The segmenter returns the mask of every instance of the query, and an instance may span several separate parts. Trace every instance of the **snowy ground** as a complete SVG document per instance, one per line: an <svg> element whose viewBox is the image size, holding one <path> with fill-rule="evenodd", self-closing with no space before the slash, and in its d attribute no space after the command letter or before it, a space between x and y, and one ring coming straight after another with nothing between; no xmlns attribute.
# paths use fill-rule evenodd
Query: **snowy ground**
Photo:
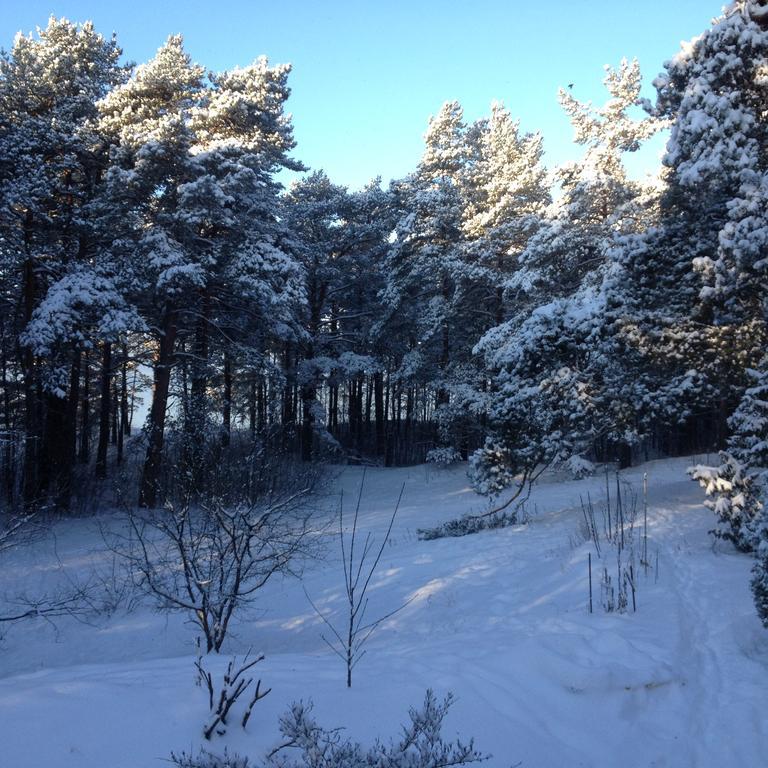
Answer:
<svg viewBox="0 0 768 768"><path fill-rule="evenodd" d="M385 613L411 597L410 604L382 626L355 672L353 688L346 690L342 665L321 640L323 628L297 580L275 580L264 589L258 612L237 624L226 652L244 652L250 645L267 653L259 672L273 692L258 704L246 733L235 727L215 745L258 757L278 739L277 719L291 701L312 699L321 725L344 727L363 742L396 734L409 706L421 704L426 687L458 696L447 722L446 736L475 736L477 747L494 755L486 765L549 768L583 766L758 767L768 761L768 635L756 618L748 587L750 559L711 541L712 514L701 506L701 490L683 472L692 459L648 463L622 475L639 490L644 470L649 474L649 549L659 569L639 578L637 613L604 613L595 587L595 614L587 613L587 553L595 549L581 538L580 494L604 495L604 477L573 481L551 478L537 485L528 507L537 511L528 525L456 539L420 542L415 530L483 506L467 486L463 468L442 471L424 468L368 470L360 528L382 534L402 483L406 483L403 504L371 590L371 613ZM139 606L90 623L29 621L12 626L0 645L0 765L9 768L146 768L163 765L171 750L197 748L206 708L205 694L194 685L194 630L181 615L166 616ZM66 521L30 549L9 553L0 564L0 589L12 591L22 582L31 593L45 582L108 567L95 520ZM329 616L341 609L343 583L336 542L332 542L325 560L308 564L303 581L309 594ZM360 483L361 469L349 468L338 480L351 495Z"/></svg>

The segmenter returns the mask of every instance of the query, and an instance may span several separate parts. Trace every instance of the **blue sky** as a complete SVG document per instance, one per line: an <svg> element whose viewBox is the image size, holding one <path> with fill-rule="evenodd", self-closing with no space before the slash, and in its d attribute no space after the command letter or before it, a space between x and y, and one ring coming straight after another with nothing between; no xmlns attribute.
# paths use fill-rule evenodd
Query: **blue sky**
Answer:
<svg viewBox="0 0 768 768"><path fill-rule="evenodd" d="M376 174L388 179L409 173L418 161L427 120L447 100L459 99L469 120L487 115L492 99L503 100L525 129L542 131L549 164L576 157L580 151L571 144L571 130L556 101L557 87L572 83L576 98L603 102L603 65L618 63L622 57L638 57L646 79L647 95L652 95L651 81L683 41L701 33L721 8L721 0L538 0L464 0L313 1L212 0L0 0L0 46L9 48L15 33L44 25L51 14L80 21L91 19L104 35L115 31L128 59L140 62L150 58L169 33L182 33L192 57L212 70L246 64L263 53L274 62L292 62L290 109L295 118L296 156L313 168L324 168L335 182L357 187ZM652 165L661 148L658 142L632 164L635 170Z"/></svg>

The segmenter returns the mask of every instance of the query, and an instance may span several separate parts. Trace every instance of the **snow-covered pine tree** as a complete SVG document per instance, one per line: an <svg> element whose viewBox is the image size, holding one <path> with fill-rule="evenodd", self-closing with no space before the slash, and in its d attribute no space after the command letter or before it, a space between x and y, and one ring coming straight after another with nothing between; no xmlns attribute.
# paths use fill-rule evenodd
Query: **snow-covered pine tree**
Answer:
<svg viewBox="0 0 768 768"><path fill-rule="evenodd" d="M393 201L397 219L395 234L386 262L387 282L381 297L386 312L375 327L376 335L380 338L397 330L401 337L400 363L393 377L409 392L408 401L412 402L411 391L421 386L429 387L435 398L427 409L430 414L449 403L449 376L461 332L456 326L453 310L456 287L456 274L461 268L463 202L460 179L466 168L468 151L463 111L458 102L448 102L430 121L425 137L425 149L419 167L409 177L392 185ZM413 417L408 412L406 422Z"/></svg>
<svg viewBox="0 0 768 768"><path fill-rule="evenodd" d="M758 365L765 346L765 280L761 245L765 240L765 211L760 201L766 168L765 81L767 36L763 3L740 2L730 5L705 33L685 46L655 82L658 93L656 112L673 122L664 162L667 168L658 224L622 244L620 280L625 286L614 315L621 356L633 375L643 419L647 424L682 426L683 447L693 448L705 441L724 445L728 421L746 385L744 370Z"/></svg>
<svg viewBox="0 0 768 768"><path fill-rule="evenodd" d="M550 200L547 175L542 162L543 148L540 134L522 134L519 123L501 103L493 103L490 117L475 122L466 130L467 160L459 178L462 202L462 234L460 258L455 264L453 276L455 288L451 309L457 331L447 385L451 400L438 411L443 441L465 453L481 444L487 406L488 378L480 357L474 354L474 346L488 329L502 323L510 312L504 286L519 265L517 260Z"/></svg>
<svg viewBox="0 0 768 768"><path fill-rule="evenodd" d="M376 180L360 192L352 193L332 183L323 172L316 172L292 186L284 200L284 222L290 233L290 251L304 268L307 300L298 312L303 331L296 346L298 382L301 398L301 452L304 460L312 459L314 435L333 441L340 439L360 450L363 436L362 422L364 413L363 388L370 393L373 378L381 374L381 365L369 352L369 327L377 316L377 294L382 286L381 260L386 250L391 224L387 212L389 198ZM348 418L345 425L339 421L339 391L346 387ZM327 409L323 409L317 395L326 387ZM376 403L379 422L383 416L383 403ZM377 422L377 434L383 438L383 425ZM382 393L373 385L377 401Z"/></svg>
<svg viewBox="0 0 768 768"><path fill-rule="evenodd" d="M710 504L718 519L717 535L732 541L739 550L759 552L752 585L758 612L768 627L768 548L765 511L766 449L766 319L768 221L767 210L768 130L765 123L768 62L768 4L763 0L737 0L700 36L684 47L656 83L659 94L658 108L675 118L665 163L670 167L662 225L642 247L665 258L680 285L667 287L657 304L668 308L685 284L689 295L675 315L666 308L664 317L657 311L655 338L667 341L666 345L655 343L657 359L666 369L676 355L679 369L697 367L683 375L690 381L695 375L696 405L708 407L715 416L716 440L722 444L726 420L731 433L719 467L695 467L691 472L713 498ZM672 401L690 401L690 386L673 393ZM694 301L689 296L698 287Z"/></svg>
<svg viewBox="0 0 768 768"><path fill-rule="evenodd" d="M490 118L479 121L470 127L468 135L472 160L462 175L465 204L463 229L467 239L464 257L467 274L462 276L468 284L468 301L479 302L487 313L483 330L502 323L506 315L503 293L504 284L517 267L517 258L526 245L537 217L543 216L546 206L551 202L546 170L542 163L543 147L540 134L521 134L519 123L501 103L493 103Z"/></svg>
<svg viewBox="0 0 768 768"><path fill-rule="evenodd" d="M232 371L239 350L226 331L234 328L243 339L242 316L263 325L256 339L287 332L294 304L304 296L297 264L279 246L284 233L278 218L278 185L272 177L280 167L302 168L287 155L294 146L290 122L282 110L288 95L288 66L270 67L263 57L248 67L210 76L209 84L204 83L204 69L192 63L179 36L169 38L153 60L137 69L130 81L113 91L101 104L101 126L118 144L107 179L115 209L121 211L121 222L105 216L119 234L115 247L134 260L136 295L142 314L155 336L153 401L148 424L148 445L140 499L147 507L156 504L170 383L179 347L184 346L189 384L182 399L182 416L187 437L184 458L199 468L208 437L206 429L211 408L207 393L214 348L222 349L228 382L224 408L231 408Z"/></svg>
<svg viewBox="0 0 768 768"><path fill-rule="evenodd" d="M506 290L514 295L517 309L507 321L489 331L477 346L494 378L491 402L492 433L485 448L473 457L473 478L478 489L495 492L511 482L519 470L562 460L591 449L596 437L624 435L624 410L614 391L612 363L605 347L604 316L609 299L613 266L612 249L617 237L645 226L650 195L639 184L628 180L623 163L624 153L634 151L660 127L654 118L635 119L629 114L640 98L641 81L638 63L624 61L616 70L608 69L605 84L611 98L600 109L579 102L562 90L560 100L574 127L576 141L587 149L582 159L557 170L561 195L533 226L533 233L518 257L517 268L506 281Z"/></svg>
<svg viewBox="0 0 768 768"><path fill-rule="evenodd" d="M110 273L99 263L102 244L95 235L88 208L98 193L110 146L98 127L97 102L126 77L126 70L117 63L121 52L114 39L106 40L88 23L81 25L51 18L46 28L30 36L17 35L11 50L0 57L0 237L3 242L1 275L7 285L2 294L18 298L2 310L23 342L12 365L23 380L25 433L23 495L28 506L52 495L60 506L68 507L76 439L76 421L83 352L125 324L124 303Z"/></svg>

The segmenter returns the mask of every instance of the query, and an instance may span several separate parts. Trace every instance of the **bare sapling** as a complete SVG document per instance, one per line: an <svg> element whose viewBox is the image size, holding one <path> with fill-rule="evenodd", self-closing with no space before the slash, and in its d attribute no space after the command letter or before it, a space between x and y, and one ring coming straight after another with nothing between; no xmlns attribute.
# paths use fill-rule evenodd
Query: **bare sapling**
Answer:
<svg viewBox="0 0 768 768"><path fill-rule="evenodd" d="M346 614L343 626L331 622L312 600L305 590L307 598L315 611L329 629L332 637L321 635L322 639L345 664L347 688L352 686L352 671L366 652L364 647L375 631L381 624L404 608L411 601L408 600L393 610L371 621L366 621L368 605L368 590L385 548L390 538L394 522L399 509L405 486L402 486L385 534L377 549L372 534L368 531L361 547L359 539L358 523L366 472L363 473L350 531L346 533L344 529L343 492L339 503L339 526L346 604Z"/></svg>
<svg viewBox="0 0 768 768"><path fill-rule="evenodd" d="M642 563L647 578L649 564L648 557L648 476L646 471L643 477L643 536L642 559Z"/></svg>

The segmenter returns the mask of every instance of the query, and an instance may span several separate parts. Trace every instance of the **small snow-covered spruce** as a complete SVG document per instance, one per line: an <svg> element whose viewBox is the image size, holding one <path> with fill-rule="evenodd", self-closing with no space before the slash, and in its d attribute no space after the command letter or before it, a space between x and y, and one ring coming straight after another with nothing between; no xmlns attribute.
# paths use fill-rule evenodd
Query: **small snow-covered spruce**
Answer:
<svg viewBox="0 0 768 768"><path fill-rule="evenodd" d="M763 518L763 504L760 500L755 485L755 474L728 452L720 452L721 464L717 466L698 465L691 467L688 471L692 478L700 483L709 497L704 504L716 514L718 527L711 532L714 536L732 542L737 549L743 552L753 551L757 544L756 526Z"/></svg>
<svg viewBox="0 0 768 768"><path fill-rule="evenodd" d="M741 552L755 552L757 559L753 571L751 586L757 612L764 625L768 628L768 514L765 503L768 480L768 359L764 358L758 370L748 370L754 384L746 389L738 407L728 422L732 432L728 442L728 450L720 453L721 463L718 467L698 466L692 467L689 472L704 488L710 498L705 504L716 513L719 526L713 533L718 537L731 541Z"/></svg>
<svg viewBox="0 0 768 768"><path fill-rule="evenodd" d="M443 466L447 466L462 461L461 453L453 447L449 446L442 446L429 450L426 456L427 463L431 463Z"/></svg>
<svg viewBox="0 0 768 768"><path fill-rule="evenodd" d="M574 479L580 479L594 475L596 470L595 464L587 459L579 455L574 455L564 462L564 466Z"/></svg>
<svg viewBox="0 0 768 768"><path fill-rule="evenodd" d="M698 465L689 469L692 478L699 481L710 499L705 504L716 513L719 526L713 533L718 537L731 541L740 551L756 551L762 541L766 525L765 494L768 465L768 360L764 360L759 369L748 371L754 384L746 389L737 409L728 421L731 432L727 451L720 453L721 464L716 467Z"/></svg>
<svg viewBox="0 0 768 768"><path fill-rule="evenodd" d="M768 536L765 536L758 550L758 559L752 571L751 587L756 608L758 615L766 629L768 629Z"/></svg>
<svg viewBox="0 0 768 768"><path fill-rule="evenodd" d="M433 528L418 529L418 535L424 540L448 537L457 537L518 524L521 520L521 513L525 513L525 504L529 497L533 485L544 470L549 466L549 462L538 462L532 455L522 456L504 446L489 440L483 449L476 451L469 459L469 477L478 493L491 497L491 507L488 511L477 514L469 514L445 522ZM493 499L511 485L515 488L506 500L493 506Z"/></svg>

